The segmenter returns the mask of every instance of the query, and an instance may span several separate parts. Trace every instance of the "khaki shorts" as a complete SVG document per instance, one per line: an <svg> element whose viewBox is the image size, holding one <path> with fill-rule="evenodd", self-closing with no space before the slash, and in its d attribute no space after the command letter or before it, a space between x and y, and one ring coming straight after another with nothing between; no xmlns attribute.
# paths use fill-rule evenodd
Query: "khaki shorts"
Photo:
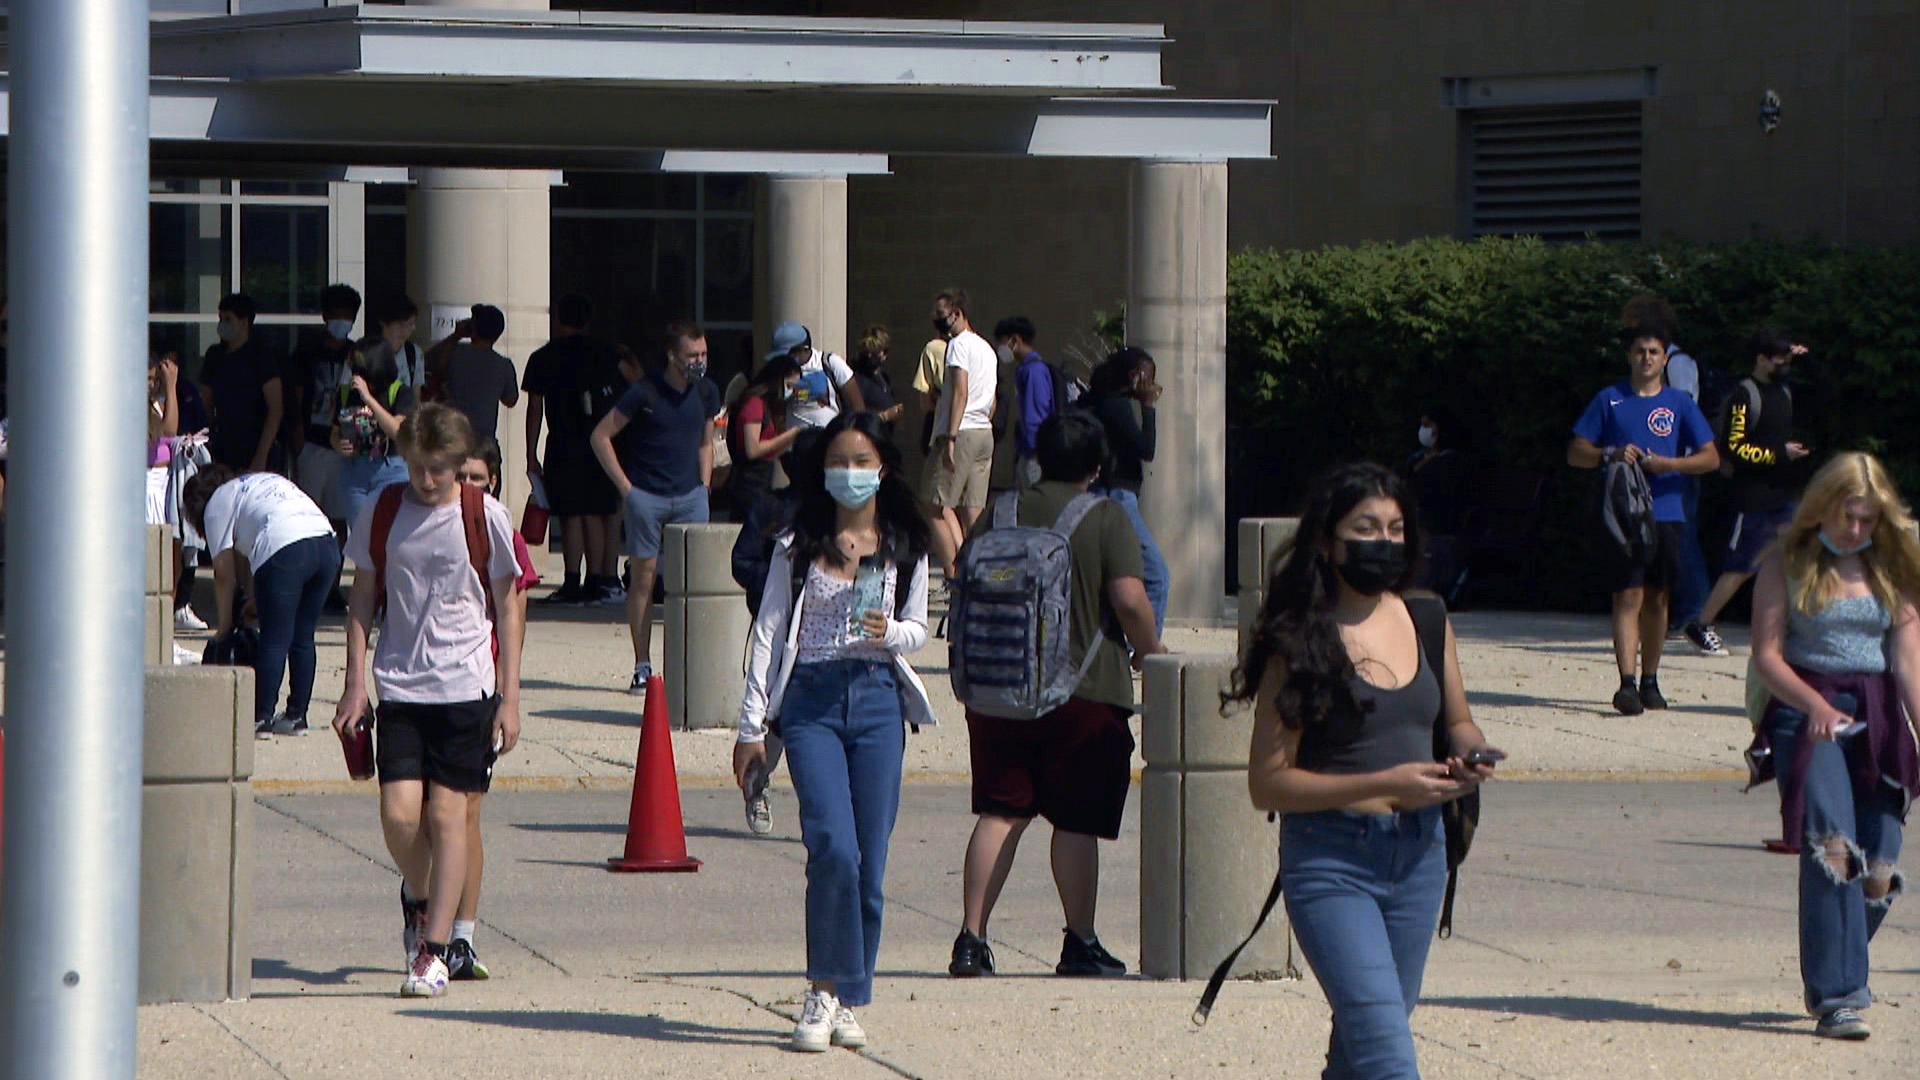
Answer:
<svg viewBox="0 0 1920 1080"><path fill-rule="evenodd" d="M960 431L955 440L955 468L950 471L945 468L943 447L937 441L927 460L924 487L925 499L935 507L983 509L987 502L994 455L994 440L991 430L977 429Z"/></svg>

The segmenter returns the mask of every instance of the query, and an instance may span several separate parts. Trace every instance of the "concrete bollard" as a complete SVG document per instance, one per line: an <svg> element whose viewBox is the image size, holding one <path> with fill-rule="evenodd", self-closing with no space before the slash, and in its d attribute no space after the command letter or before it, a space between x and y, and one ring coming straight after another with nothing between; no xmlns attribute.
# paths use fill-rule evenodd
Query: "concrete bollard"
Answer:
<svg viewBox="0 0 1920 1080"><path fill-rule="evenodd" d="M744 685L744 656L751 623L742 590L731 578L731 551L740 528L737 524L675 525L665 527L660 563L666 588L664 672L670 721L676 728L730 728L736 724Z"/></svg>
<svg viewBox="0 0 1920 1080"><path fill-rule="evenodd" d="M1278 867L1277 826L1252 807L1245 783L1253 712L1243 707L1221 715L1219 693L1227 684L1234 661L1227 656L1190 654L1148 657L1144 675L1142 808L1141 813L1141 971L1152 978L1205 979L1252 927ZM1291 944L1283 911L1276 911L1260 934L1241 955L1232 973L1236 977L1293 972Z"/></svg>
<svg viewBox="0 0 1920 1080"><path fill-rule="evenodd" d="M166 665L147 669L142 812L139 996L140 1003L245 999L250 995L251 964L252 862L253 672L247 668Z"/></svg>
<svg viewBox="0 0 1920 1080"><path fill-rule="evenodd" d="M1299 525L1299 518L1242 518L1238 524L1238 652L1243 655L1250 630L1264 601L1267 582L1280 554L1292 541Z"/></svg>
<svg viewBox="0 0 1920 1080"><path fill-rule="evenodd" d="M173 610L172 597L175 586L173 567L171 530L166 526L148 526L146 532L144 575L145 581L143 623L145 630L144 660L147 664L164 666L173 664Z"/></svg>

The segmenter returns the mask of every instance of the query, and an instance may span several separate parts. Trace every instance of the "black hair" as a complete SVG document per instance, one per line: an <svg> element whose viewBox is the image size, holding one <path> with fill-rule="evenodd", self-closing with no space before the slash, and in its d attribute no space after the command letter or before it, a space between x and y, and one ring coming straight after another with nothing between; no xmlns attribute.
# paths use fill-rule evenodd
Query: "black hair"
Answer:
<svg viewBox="0 0 1920 1080"><path fill-rule="evenodd" d="M181 509L185 520L203 537L205 532L204 516L205 510L214 493L219 487L236 478L235 472L225 464L213 463L199 470L185 485L181 497Z"/></svg>
<svg viewBox="0 0 1920 1080"><path fill-rule="evenodd" d="M1672 332L1668 326L1654 322L1645 322L1628 326L1622 337L1622 346L1630 352L1634 345L1641 340L1650 338L1658 341L1663 350L1672 342Z"/></svg>
<svg viewBox="0 0 1920 1080"><path fill-rule="evenodd" d="M359 293L348 284L336 283L324 287L321 293L320 310L323 315L339 312L357 316L363 303Z"/></svg>
<svg viewBox="0 0 1920 1080"><path fill-rule="evenodd" d="M1037 339L1037 331L1031 320L1024 316L1012 316L999 321L994 330L994 337L997 340L1016 336L1029 345L1033 344Z"/></svg>
<svg viewBox="0 0 1920 1080"><path fill-rule="evenodd" d="M1417 507L1410 487L1395 473L1369 461L1339 466L1319 478L1309 496L1295 538L1277 561L1267 581L1267 593L1251 629L1246 648L1222 703L1250 701L1258 694L1269 666L1277 662L1284 675L1275 703L1283 725L1294 730L1337 714L1352 716L1362 711L1350 685L1356 671L1331 614L1340 592L1337 574L1328 552L1336 525L1358 504L1374 496L1395 500L1404 517L1407 570L1390 588L1395 594L1410 588L1421 551Z"/></svg>
<svg viewBox="0 0 1920 1080"><path fill-rule="evenodd" d="M749 392L763 397L771 404L784 393L785 379L797 377L801 374L799 363L789 356L782 354L766 361L754 375Z"/></svg>
<svg viewBox="0 0 1920 1080"><path fill-rule="evenodd" d="M1748 341L1747 352L1748 359L1760 356L1774 357L1791 355L1793 347L1791 340L1781 331L1772 327L1762 327L1755 331Z"/></svg>
<svg viewBox="0 0 1920 1080"><path fill-rule="evenodd" d="M230 313L250 324L255 321L258 311L257 303L246 294L237 292L223 297L218 303L217 312Z"/></svg>
<svg viewBox="0 0 1920 1080"><path fill-rule="evenodd" d="M593 314L593 304L586 296L576 293L570 293L557 298L553 307L553 314L555 322L562 326L583 330L590 325Z"/></svg>
<svg viewBox="0 0 1920 1080"><path fill-rule="evenodd" d="M1145 364L1154 363L1153 357L1143 349L1132 346L1125 346L1115 351L1093 369L1089 379L1089 389L1091 393L1105 396L1123 394L1128 391L1136 371Z"/></svg>
<svg viewBox="0 0 1920 1080"><path fill-rule="evenodd" d="M856 431L871 442L882 461L882 481L876 499L876 526L880 536L879 552L892 561L902 574L911 573L914 564L929 550L929 531L904 471L901 450L886 438L876 414L865 412L842 412L829 423L801 459L800 475L788 474L798 499L792 526L795 565L803 565L824 557L837 565L846 565L833 539L837 518L837 505L824 488L824 465L827 449L841 433Z"/></svg>
<svg viewBox="0 0 1920 1080"><path fill-rule="evenodd" d="M417 316L418 310L417 306L411 298L403 294L393 294L382 299L370 312L376 330L392 323L401 322Z"/></svg>
<svg viewBox="0 0 1920 1080"><path fill-rule="evenodd" d="M1424 415L1433 421L1437 429L1437 438L1433 450L1471 450L1473 442L1472 433L1454 410L1445 405L1437 405L1426 410Z"/></svg>
<svg viewBox="0 0 1920 1080"><path fill-rule="evenodd" d="M1104 427L1096 417L1084 410L1074 409L1056 412L1041 424L1035 435L1035 454L1043 480L1074 483L1086 482L1107 464L1109 453L1109 446Z"/></svg>

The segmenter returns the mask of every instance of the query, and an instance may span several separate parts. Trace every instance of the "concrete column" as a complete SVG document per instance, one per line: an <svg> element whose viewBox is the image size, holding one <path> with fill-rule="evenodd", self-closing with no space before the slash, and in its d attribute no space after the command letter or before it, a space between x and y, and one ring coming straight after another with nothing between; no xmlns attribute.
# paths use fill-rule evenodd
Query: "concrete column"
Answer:
<svg viewBox="0 0 1920 1080"><path fill-rule="evenodd" d="M252 861L253 671L243 667L175 665L147 669L140 868L139 1002L234 1000L249 997L251 973Z"/></svg>
<svg viewBox="0 0 1920 1080"><path fill-rule="evenodd" d="M1283 551L1291 545L1299 527L1299 518L1243 518L1239 520L1238 567L1238 655L1244 656L1250 630L1265 599L1267 586L1271 573Z"/></svg>
<svg viewBox="0 0 1920 1080"><path fill-rule="evenodd" d="M1142 730L1141 877L1141 972L1153 978L1205 979L1252 927L1278 867L1277 827L1250 805L1246 775L1253 711L1241 706L1222 716L1219 697L1235 662L1228 656L1171 655L1150 657L1145 668ZM1284 974L1296 978L1284 911L1277 909L1234 967L1233 976Z"/></svg>
<svg viewBox="0 0 1920 1080"><path fill-rule="evenodd" d="M421 338L429 336L435 310L453 310L463 317L472 304L484 302L500 307L506 317L506 335L497 346L523 374L526 360L550 335L550 173L543 171L452 169L417 169L408 199L408 288L420 311ZM517 513L526 496L523 404L500 412L499 433L503 456L503 501Z"/></svg>
<svg viewBox="0 0 1920 1080"><path fill-rule="evenodd" d="M446 169L413 169L414 186L408 197L408 290L421 309L419 324L425 336L436 304L463 310L482 301L498 307L506 314L506 335L497 347L523 373L528 356L550 336L550 173L543 171ZM499 435L503 459L503 500L517 516L527 494L524 405L501 412ZM550 0L409 0L409 6L440 6L492 11L548 11Z"/></svg>
<svg viewBox="0 0 1920 1080"><path fill-rule="evenodd" d="M166 526L147 526L143 571L144 575L143 619L144 635L143 660L150 665L171 665L173 661L173 609L172 596L175 586L170 529Z"/></svg>
<svg viewBox="0 0 1920 1080"><path fill-rule="evenodd" d="M731 728L736 724L744 682L745 647L751 625L742 588L731 578L731 551L741 528L736 524L674 524L664 530L660 566L666 587L664 676L670 721L675 728Z"/></svg>
<svg viewBox="0 0 1920 1080"><path fill-rule="evenodd" d="M356 338L366 332L365 309L366 277L365 222L366 213L365 184L357 182L337 182L328 183L330 208L332 265L328 281L343 283L352 287L363 296L363 307L355 328Z"/></svg>
<svg viewBox="0 0 1920 1080"><path fill-rule="evenodd" d="M846 356L849 346L847 318L848 236L848 182L845 176L772 176L764 182L765 300L757 340L756 355L764 354L772 326L791 319L810 327L816 347Z"/></svg>
<svg viewBox="0 0 1920 1080"><path fill-rule="evenodd" d="M1227 167L1224 163L1139 161L1132 172L1127 340L1154 355L1164 395L1159 403L1157 453L1142 490L1142 511L1169 564L1171 581L1168 619L1175 622L1212 622L1222 615L1225 577L1225 479Z"/></svg>

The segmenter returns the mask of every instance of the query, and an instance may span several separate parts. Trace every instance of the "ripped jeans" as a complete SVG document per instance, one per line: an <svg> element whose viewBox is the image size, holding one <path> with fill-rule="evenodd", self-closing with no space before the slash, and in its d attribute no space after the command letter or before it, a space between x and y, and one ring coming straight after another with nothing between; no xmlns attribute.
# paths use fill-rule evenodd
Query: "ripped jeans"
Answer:
<svg viewBox="0 0 1920 1080"><path fill-rule="evenodd" d="M1901 845L1906 796L1900 787L1881 780L1869 791L1857 790L1848 771L1844 739L1814 744L1804 780L1806 837L1802 838L1799 877L1799 922L1800 958L1806 1008L1817 1017L1839 1008L1864 1008L1870 1005L1868 944L1904 887L1904 877L1895 867ZM1796 709L1779 709L1772 735L1777 761L1792 762L1807 718ZM1868 883L1881 896L1868 898Z"/></svg>

